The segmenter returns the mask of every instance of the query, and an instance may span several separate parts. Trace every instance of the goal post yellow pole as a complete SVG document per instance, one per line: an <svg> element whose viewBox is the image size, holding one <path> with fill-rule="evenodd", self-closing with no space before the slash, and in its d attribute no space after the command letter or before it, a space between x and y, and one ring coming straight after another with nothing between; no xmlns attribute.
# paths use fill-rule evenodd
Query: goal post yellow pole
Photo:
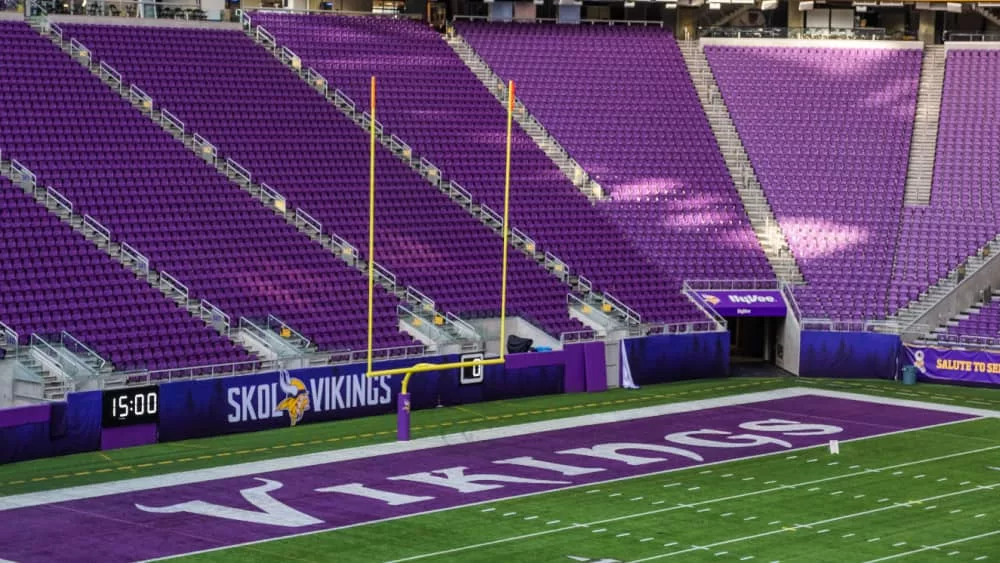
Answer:
<svg viewBox="0 0 1000 563"><path fill-rule="evenodd" d="M367 377L384 377L396 375L403 375L397 406L397 438L402 441L409 440L410 432L410 410L411 406L408 383L414 374L436 371L505 364L506 349L507 286L510 228L509 214L510 208L511 167L513 116L515 105L515 83L510 81L508 87L505 163L504 197L502 231L503 246L502 253L502 265L499 357L437 364L421 363L412 366L379 370L372 370L373 305L372 296L374 288L374 261L375 181L374 177L375 153L375 76L371 78L370 167L369 214L369 289Z"/></svg>
<svg viewBox="0 0 1000 563"><path fill-rule="evenodd" d="M370 131L369 148L370 152L369 167L369 213L368 268L367 352L367 373L372 373L373 331L373 305L374 283L374 254L375 232L375 144L376 102L376 79L373 74L370 85Z"/></svg>
<svg viewBox="0 0 1000 563"><path fill-rule="evenodd" d="M500 334L500 352L499 357L502 361L505 357L506 341L507 285L508 263L509 221L511 170L512 132L513 113L515 102L515 84L511 79L508 90L506 137L505 172L504 199L502 234L503 238L502 263Z"/></svg>

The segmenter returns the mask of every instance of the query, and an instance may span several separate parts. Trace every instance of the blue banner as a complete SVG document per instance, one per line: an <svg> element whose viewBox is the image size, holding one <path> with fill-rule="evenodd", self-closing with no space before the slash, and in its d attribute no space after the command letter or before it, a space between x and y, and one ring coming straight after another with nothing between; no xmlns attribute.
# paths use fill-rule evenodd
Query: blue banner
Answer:
<svg viewBox="0 0 1000 563"><path fill-rule="evenodd" d="M624 355L633 381L639 385L700 378L723 377L729 375L730 357L730 334L726 332L658 335L623 340ZM622 369L626 368L623 361Z"/></svg>
<svg viewBox="0 0 1000 563"><path fill-rule="evenodd" d="M1000 354L979 350L965 350L925 347L917 347L906 345L904 349L908 362L915 367L923 380L955 382L967 384L1000 386Z"/></svg>
<svg viewBox="0 0 1000 563"><path fill-rule="evenodd" d="M802 331L801 336L800 367L798 375L806 377L869 378L894 379L898 371L898 365L900 350L900 340L898 336L874 333L810 331Z"/></svg>
<svg viewBox="0 0 1000 563"><path fill-rule="evenodd" d="M366 378L364 364L338 365L224 378L167 383L160 386L159 441L172 441L231 433L254 431L317 422L393 413L401 386L402 376ZM506 369L502 366L486 366L482 384L461 385L459 369L421 373L411 378L409 391L412 397L412 408L416 409L564 392L564 363L561 355L552 354L555 364ZM412 366L414 359L379 362L375 367L380 370ZM421 360L430 363L456 362L460 358L453 354Z"/></svg>
<svg viewBox="0 0 1000 563"><path fill-rule="evenodd" d="M99 449L101 440L101 391L96 391L68 394L66 402L51 403L48 417L44 419L33 417L22 424L0 428L0 463L5 463L38 458L92 451Z"/></svg>

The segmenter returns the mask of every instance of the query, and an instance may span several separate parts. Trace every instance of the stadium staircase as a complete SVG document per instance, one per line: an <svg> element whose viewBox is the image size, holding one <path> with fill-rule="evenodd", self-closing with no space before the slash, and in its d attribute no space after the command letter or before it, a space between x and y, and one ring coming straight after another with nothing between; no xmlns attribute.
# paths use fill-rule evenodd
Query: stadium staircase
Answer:
<svg viewBox="0 0 1000 563"><path fill-rule="evenodd" d="M583 276L571 271L568 265L556 255L538 250L536 242L527 234L512 224L510 232L510 244L536 262L569 287L567 302L570 316L578 320L601 336L616 335L637 335L643 331L639 314L613 296L593 290L591 282ZM500 236L503 226L502 215L485 204L475 201L470 193L457 182L447 179L437 166L416 154L406 141L386 130L376 118L376 139L400 159L419 172L426 181L447 195L456 203ZM369 113L357 107L353 101L312 68L304 68L298 56L288 48L278 44L270 33L260 25L244 29L254 40L320 93L363 130L369 131L371 123ZM600 186L583 176L582 185L591 187L590 193L581 188L590 199L596 199L593 194L600 193ZM582 170L574 161L573 166Z"/></svg>
<svg viewBox="0 0 1000 563"><path fill-rule="evenodd" d="M804 283L804 279L789 249L787 240L768 203L717 85L700 44L697 40L679 40L678 43L696 90L736 188L755 232L768 260L780 280L789 283Z"/></svg>
<svg viewBox="0 0 1000 563"><path fill-rule="evenodd" d="M945 46L929 45L924 48L915 118L910 149L908 170L905 187L904 201L905 205L928 205L930 201L933 177L945 66Z"/></svg>
<svg viewBox="0 0 1000 563"><path fill-rule="evenodd" d="M992 23L997 26L1000 26L1000 15L998 15L999 12L993 8L989 8L978 6L974 6L973 10Z"/></svg>
<svg viewBox="0 0 1000 563"><path fill-rule="evenodd" d="M197 133L186 129L185 124L167 109L157 106L152 98L135 85L124 84L120 74L113 67L102 61L94 61L88 48L75 40L65 41L58 24L42 22L37 29L146 116L223 175L281 218L363 275L368 276L368 263L360 258L356 248L334 233L324 232L322 224L303 209L288 209L285 197L265 183L254 182L251 172L232 159L224 157L213 143ZM401 285L393 273L376 262L373 272L377 285L403 302L398 311L401 330L426 345L429 352L451 353L481 349L483 339L473 328L453 314L439 311L435 308L433 300L413 288ZM282 360L283 365L318 365L352 360L321 354L315 345L279 319L270 316L267 323L257 323L241 318L232 333L233 340L266 359ZM173 297L186 300L185 294L174 290ZM199 308L199 304L188 304L189 310Z"/></svg>
<svg viewBox="0 0 1000 563"><path fill-rule="evenodd" d="M521 100L516 97L516 83L514 119L551 160L555 163L568 179L572 182L591 200L604 198L604 191L598 182L592 178L566 150L527 109ZM446 38L446 42L473 73L502 104L506 105L509 99L506 84L457 32L452 31Z"/></svg>

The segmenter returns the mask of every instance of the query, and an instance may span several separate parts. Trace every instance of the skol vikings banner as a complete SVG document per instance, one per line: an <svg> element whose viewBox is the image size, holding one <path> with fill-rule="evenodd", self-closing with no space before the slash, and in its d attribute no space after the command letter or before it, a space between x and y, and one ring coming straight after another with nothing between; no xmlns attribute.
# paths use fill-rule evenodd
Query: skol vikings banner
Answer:
<svg viewBox="0 0 1000 563"><path fill-rule="evenodd" d="M1000 386L1000 354L977 350L963 350L907 346L904 347L907 360L917 369L920 378L926 380L949 381L976 384L995 385Z"/></svg>
<svg viewBox="0 0 1000 563"><path fill-rule="evenodd" d="M306 423L394 413L403 377L366 378L364 363L340 366L330 366L225 378L168 383L160 385L159 441L168 441L292 426ZM423 373L412 378L409 389L414 409L564 392L564 365L561 354L552 354L557 363L519 368L513 357L508 357L509 366L487 366L482 384L461 385L458 369ZM413 365L414 360L379 361L375 368L388 369ZM455 354L423 359L431 363L457 362L459 358Z"/></svg>
<svg viewBox="0 0 1000 563"><path fill-rule="evenodd" d="M786 313L786 305L780 291L770 290L746 290L742 291L702 291L698 294L720 315L726 317L784 317Z"/></svg>

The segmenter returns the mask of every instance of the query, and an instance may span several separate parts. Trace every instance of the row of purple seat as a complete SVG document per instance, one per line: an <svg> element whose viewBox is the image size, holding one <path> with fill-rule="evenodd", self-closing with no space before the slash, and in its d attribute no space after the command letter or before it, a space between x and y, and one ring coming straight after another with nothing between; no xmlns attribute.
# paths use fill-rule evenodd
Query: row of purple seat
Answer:
<svg viewBox="0 0 1000 563"><path fill-rule="evenodd" d="M219 149L290 200L288 205L305 209L331 231L366 251L368 220L368 135L243 33L233 31L187 30L164 28L131 29L118 26L66 25L63 33L86 44L96 58L115 66L126 82L135 83L199 134L211 140ZM501 240L387 150L380 147L377 156L376 254L378 261L392 270L400 281L431 297L440 308L467 318L499 315ZM585 328L569 317L565 301L568 288L523 254L509 253L509 312L531 320L553 335ZM218 105L219 98L229 98L223 108ZM229 58L216 57L219 52L230 53Z"/></svg>
<svg viewBox="0 0 1000 563"><path fill-rule="evenodd" d="M40 184L54 187L74 203L75 212L91 215L109 229L116 240L126 241L149 258L152 267L169 273L189 287L191 298L207 300L230 315L234 321L242 317L261 319L270 313L282 319L326 350L362 349L365 345L365 278L280 219L222 177L46 39L21 22L0 22L0 35L9 45L0 51L0 121L5 124L18 117L17 126L0 128L0 149L7 158L15 158L36 173ZM399 332L395 297L380 291L376 296L376 346L387 347L411 344L413 340ZM160 367L184 367L202 360L179 354L162 360ZM32 73L14 71L23 60L31 63ZM113 195L128 195L126 202L112 200Z"/></svg>

